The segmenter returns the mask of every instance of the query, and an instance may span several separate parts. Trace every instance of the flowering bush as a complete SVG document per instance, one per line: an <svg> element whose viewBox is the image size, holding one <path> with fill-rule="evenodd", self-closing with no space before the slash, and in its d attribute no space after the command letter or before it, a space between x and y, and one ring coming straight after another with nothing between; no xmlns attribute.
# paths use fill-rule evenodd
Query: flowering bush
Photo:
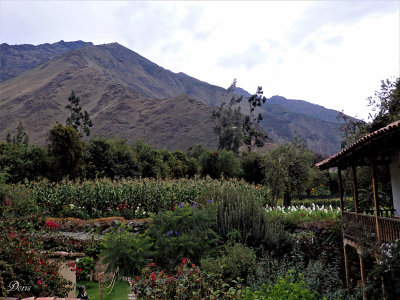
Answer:
<svg viewBox="0 0 400 300"><path fill-rule="evenodd" d="M25 290L16 290L9 293L9 295L16 296L47 296L51 295L58 296L64 296L70 290L69 286L70 282L67 281L58 274L59 262L49 262L45 254L37 249L27 237L21 234L14 232L8 234L4 233L0 234L0 263L0 278L1 283L1 278L6 289L8 289L11 282L18 281L20 287L25 287ZM13 277L8 268L4 268L5 264L9 266L13 272Z"/></svg>
<svg viewBox="0 0 400 300"><path fill-rule="evenodd" d="M60 225L55 223L51 221L47 221L45 224L45 227L48 229L55 230L59 228L60 226Z"/></svg>
<svg viewBox="0 0 400 300"><path fill-rule="evenodd" d="M134 288L141 299L237 299L241 297L242 289L240 282L235 281L231 282L232 286L223 281L221 277L217 275L201 271L199 267L194 264L188 259L184 258L176 268L176 273L172 275L166 273L160 270L154 263L147 266L143 269L141 277L137 276L133 283Z"/></svg>
<svg viewBox="0 0 400 300"><path fill-rule="evenodd" d="M280 207L282 206L272 207L266 206L266 212L269 216L274 217L279 217L285 222L291 223L306 222L328 219L338 219L340 216L340 207L334 208L331 205L327 206L321 205L321 206L313 204L309 207L305 207L304 205L298 206Z"/></svg>
<svg viewBox="0 0 400 300"><path fill-rule="evenodd" d="M86 257L82 257L78 262L76 267L77 267L78 274L77 275L77 281L88 281L91 273L94 269L95 263L94 265L94 260L92 257L84 256Z"/></svg>
<svg viewBox="0 0 400 300"><path fill-rule="evenodd" d="M200 208L198 203L188 204L183 202L167 211L158 214L154 217L152 226L145 232L153 239L155 248L154 258L156 262L166 267L173 268L179 261L179 257L190 257L194 262L198 263L202 255L218 243L218 236L212 228L215 224L215 212L214 205L208 202Z"/></svg>
<svg viewBox="0 0 400 300"><path fill-rule="evenodd" d="M400 268L400 240L397 240L390 243L386 243L382 244L380 250L381 254L380 258L380 262L376 265L374 267L370 277L375 284L375 290L378 290L378 294L381 294L381 278L383 278L385 287L386 299L400 299L400 284L399 280Z"/></svg>

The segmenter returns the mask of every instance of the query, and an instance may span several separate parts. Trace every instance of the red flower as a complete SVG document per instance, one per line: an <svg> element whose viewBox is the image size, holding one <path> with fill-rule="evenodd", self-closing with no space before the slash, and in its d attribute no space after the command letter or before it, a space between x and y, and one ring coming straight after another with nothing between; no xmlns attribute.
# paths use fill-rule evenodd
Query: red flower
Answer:
<svg viewBox="0 0 400 300"><path fill-rule="evenodd" d="M303 219L305 216L305 214L303 212L302 215Z"/></svg>
<svg viewBox="0 0 400 300"><path fill-rule="evenodd" d="M39 285L42 283L41 280L38 280L37 283Z"/></svg>
<svg viewBox="0 0 400 300"><path fill-rule="evenodd" d="M153 262L149 265L152 267L155 265Z"/></svg>
<svg viewBox="0 0 400 300"><path fill-rule="evenodd" d="M78 242L76 241L74 241L73 244L78 244Z"/></svg>
<svg viewBox="0 0 400 300"><path fill-rule="evenodd" d="M138 276L136 276L136 280L140 280L140 277Z"/></svg>
<svg viewBox="0 0 400 300"><path fill-rule="evenodd" d="M156 277L155 273L151 273L150 278L150 280L154 281L155 279L156 281Z"/></svg>
<svg viewBox="0 0 400 300"><path fill-rule="evenodd" d="M195 267L195 264L192 264L192 267Z"/></svg>
<svg viewBox="0 0 400 300"><path fill-rule="evenodd" d="M182 264L186 264L187 262L187 261L185 257L182 261Z"/></svg>
<svg viewBox="0 0 400 300"><path fill-rule="evenodd" d="M56 229L60 227L61 226L51 221L47 221L45 225L47 228L55 230Z"/></svg>

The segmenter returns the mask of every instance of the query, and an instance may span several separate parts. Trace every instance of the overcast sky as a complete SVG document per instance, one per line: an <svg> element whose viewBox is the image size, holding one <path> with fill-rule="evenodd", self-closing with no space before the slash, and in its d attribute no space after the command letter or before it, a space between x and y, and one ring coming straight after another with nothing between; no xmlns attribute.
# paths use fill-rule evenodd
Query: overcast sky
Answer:
<svg viewBox="0 0 400 300"><path fill-rule="evenodd" d="M366 98L378 90L382 79L398 77L400 72L400 1L272 1L240 2L215 1L202 2L84 1L0 1L0 43L17 44L36 44L79 40L90 41L96 44L118 42L163 67L175 72L183 72L198 79L227 88L235 77L239 86L251 93L255 92L258 85L262 85L266 96L280 95L290 99L300 99L338 110L343 110L348 114L366 119L369 111Z"/></svg>

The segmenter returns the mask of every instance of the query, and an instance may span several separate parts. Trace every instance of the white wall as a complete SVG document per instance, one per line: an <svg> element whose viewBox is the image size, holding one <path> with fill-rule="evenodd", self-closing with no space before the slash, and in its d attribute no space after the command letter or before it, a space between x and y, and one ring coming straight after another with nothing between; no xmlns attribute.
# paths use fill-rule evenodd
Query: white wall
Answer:
<svg viewBox="0 0 400 300"><path fill-rule="evenodd" d="M390 168L391 178L392 188L393 202L393 206L395 210L395 216L396 216L400 217L400 153L397 153L399 154L393 156L391 162Z"/></svg>

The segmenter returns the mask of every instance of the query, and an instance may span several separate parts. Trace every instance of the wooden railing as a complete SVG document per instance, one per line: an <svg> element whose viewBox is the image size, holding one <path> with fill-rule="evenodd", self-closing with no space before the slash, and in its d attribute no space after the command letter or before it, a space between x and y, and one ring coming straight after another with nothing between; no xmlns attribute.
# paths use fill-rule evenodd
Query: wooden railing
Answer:
<svg viewBox="0 0 400 300"><path fill-rule="evenodd" d="M395 210L396 209L379 209L378 212L379 216L384 217L388 217L390 218L394 216ZM363 212L370 215L374 215L375 214L375 210L374 209L370 209L368 210L364 210Z"/></svg>
<svg viewBox="0 0 400 300"><path fill-rule="evenodd" d="M382 241L384 242L388 242L400 239L400 218L391 218L379 217L379 219L378 219L381 229L382 237Z"/></svg>
<svg viewBox="0 0 400 300"><path fill-rule="evenodd" d="M374 239L376 240L376 221L375 216L371 215L363 214L357 214L354 212L349 212L343 211L342 213L343 231L344 237L348 239L356 242L363 239L363 238ZM382 242L390 242L395 240L400 239L400 218L394 218L378 217L378 220L380 227ZM362 237L358 236L362 234Z"/></svg>

